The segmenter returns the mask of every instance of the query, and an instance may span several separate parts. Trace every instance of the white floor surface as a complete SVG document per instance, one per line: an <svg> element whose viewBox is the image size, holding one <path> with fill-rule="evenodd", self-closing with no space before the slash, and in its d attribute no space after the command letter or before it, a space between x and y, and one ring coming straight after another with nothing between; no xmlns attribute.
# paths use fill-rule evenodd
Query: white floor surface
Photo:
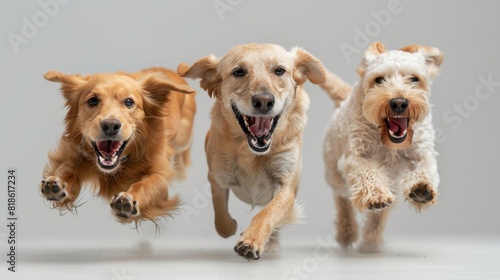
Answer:
<svg viewBox="0 0 500 280"><path fill-rule="evenodd" d="M126 245L83 244L79 245L60 244L60 246L26 245L18 252L19 258L16 273L6 272L5 264L0 273L0 279L70 279L142 280L151 279L299 279L441 279L451 280L474 279L500 279L500 239L470 238L448 240L443 238L434 240L420 239L413 241L409 239L388 240L384 252L376 254L362 254L353 250L349 251L341 250L332 242L331 237L307 241L284 244L280 252L267 254L257 261L248 261L237 256L226 242L210 244L197 244L191 241L187 242L172 241L161 245L154 242L148 242ZM139 247L143 252L137 252ZM153 249L149 252L148 247Z"/></svg>

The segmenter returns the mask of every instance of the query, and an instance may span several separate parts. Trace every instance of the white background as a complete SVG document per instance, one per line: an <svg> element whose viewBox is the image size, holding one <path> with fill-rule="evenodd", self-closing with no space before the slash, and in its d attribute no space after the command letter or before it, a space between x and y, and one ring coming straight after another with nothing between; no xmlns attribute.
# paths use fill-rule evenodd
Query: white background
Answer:
<svg viewBox="0 0 500 280"><path fill-rule="evenodd" d="M280 44L287 49L300 46L319 58L325 66L350 83L357 80L355 69L368 43L375 40L383 42L389 50L415 43L438 47L445 55L440 75L434 81L431 100L435 127L441 132L437 146L441 179L439 203L425 213L417 214L401 199L390 218L386 232L386 240L402 240L416 246L438 238L471 240L490 238L497 241L500 236L499 169L498 126L500 98L500 85L480 92L489 96L479 99L474 93L481 84L480 77L500 83L499 28L500 1L398 1L397 10L386 22L377 22L373 14L387 9L389 1L253 1L235 0L203 1L66 1L48 14L37 1L1 1L0 6L1 63L0 142L0 216L5 222L7 213L6 179L8 168L16 168L18 176L18 239L20 252L27 254L32 247L80 244L133 244L134 240L149 240L153 246L187 244L219 246L219 250L231 254L225 259L238 258L232 251L237 235L225 240L217 235L214 228L203 142L210 122L208 113L213 102L195 80L188 83L197 90L198 111L196 115L191 167L186 182L174 182L171 192L180 195L184 202L176 214L159 223L160 234L155 233L155 225L146 223L136 231L130 226L120 224L113 219L108 203L86 191L77 215L69 214L61 216L39 194L38 187L49 150L55 148L63 130L64 107L58 84L43 80L43 74L52 68L67 73L89 74L98 72L134 71L153 66L161 66L175 70L180 62L192 63L210 53L221 56L233 46L252 42ZM334 109L333 102L318 86L308 83L305 87L311 99L308 124L304 136L302 179L297 201L305 206L306 217L303 222L285 230L283 240L285 244L306 243L314 245L318 238L325 239L333 234L334 209L332 192L325 182L321 148L324 129ZM230 196L230 212L238 221L238 232L243 231L256 211ZM6 248L7 228L1 225L0 232L2 256ZM360 53L344 54L340 45L352 45ZM25 42L15 46L10 39L14 33L24 38ZM22 35L28 21L35 25L36 31ZM224 3L229 9L219 12L213 3ZM359 40L359 32L368 32L369 41ZM462 114L457 113L458 106L465 108Z"/></svg>

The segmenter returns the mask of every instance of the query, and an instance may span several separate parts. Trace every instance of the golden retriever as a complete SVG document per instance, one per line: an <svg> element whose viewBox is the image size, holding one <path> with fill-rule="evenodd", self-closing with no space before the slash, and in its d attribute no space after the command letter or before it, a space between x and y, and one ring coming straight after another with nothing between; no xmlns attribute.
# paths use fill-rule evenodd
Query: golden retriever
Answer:
<svg viewBox="0 0 500 280"><path fill-rule="evenodd" d="M47 80L62 83L61 89L68 111L65 118L65 131L56 149L49 153L49 161L44 171L44 179L40 186L41 193L51 202L53 207L62 210L74 210L75 202L85 184L95 187L98 195L109 201L114 215L122 223L139 222L143 220L153 220L159 216L166 215L178 205L178 197L169 197L167 186L175 178L183 178L186 164L188 166L194 116L196 109L194 91L185 81L174 72L163 68L152 68L129 74L121 72L111 74L77 75L69 75L54 71L47 72L44 76Z"/></svg>
<svg viewBox="0 0 500 280"><path fill-rule="evenodd" d="M282 226L295 220L300 213L300 207L295 206L295 199L299 183L302 139L309 99L302 86L308 78L312 83L321 84L325 79L325 72L320 61L301 48L295 48L289 52L277 45L267 44L249 44L234 47L220 59L210 55L199 60L190 67L181 63L176 71L183 77L200 78L201 87L216 99L211 112L211 127L206 136L205 147L209 169L208 178L211 184L213 203L215 214L215 228L220 236L229 237L236 232L237 224L228 211L228 198L230 189L241 200L253 206L263 206L262 210L253 218L250 225L241 235L234 248L238 254L248 259L259 259L265 249L271 249L277 246L277 229Z"/></svg>

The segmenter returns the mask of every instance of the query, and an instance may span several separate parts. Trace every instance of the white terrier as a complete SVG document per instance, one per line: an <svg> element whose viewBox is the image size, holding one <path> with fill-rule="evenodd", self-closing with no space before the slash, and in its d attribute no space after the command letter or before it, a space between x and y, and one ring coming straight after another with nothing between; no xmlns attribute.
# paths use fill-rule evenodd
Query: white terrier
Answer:
<svg viewBox="0 0 500 280"><path fill-rule="evenodd" d="M400 187L406 201L419 212L437 202L439 178L434 147L434 130L432 125L429 100L431 80L436 74L444 56L437 48L415 45L407 46L399 50L387 51L381 43L376 42L369 47L362 62L357 70L361 78L353 89L331 73L327 73L328 82L323 87L339 105L342 96L348 96L334 114L329 124L324 141L324 158L326 166L326 180L334 189L337 212L336 224L337 228L336 240L342 247L350 247L357 240L358 232L354 208L362 212L368 210L361 243L359 249L363 252L378 252L383 242L382 236L391 204L396 200L396 190Z"/></svg>

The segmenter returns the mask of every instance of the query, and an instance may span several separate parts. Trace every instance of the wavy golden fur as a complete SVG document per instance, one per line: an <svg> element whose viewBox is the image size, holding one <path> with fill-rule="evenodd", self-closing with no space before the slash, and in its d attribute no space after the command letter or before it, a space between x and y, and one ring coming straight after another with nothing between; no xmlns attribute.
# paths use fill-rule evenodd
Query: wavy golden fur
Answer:
<svg viewBox="0 0 500 280"><path fill-rule="evenodd" d="M49 161L44 171L44 179L40 186L41 193L52 202L52 206L61 210L72 210L83 186L88 185L94 188L99 196L110 201L114 216L122 223L137 222L144 220L153 220L160 216L167 215L178 205L179 199L168 195L168 186L174 178L184 178L186 165L188 165L193 126L193 120L196 109L195 100L195 92L177 73L161 68L151 68L134 73L124 73L84 75L69 75L54 71L47 72L44 77L48 80L61 83L61 89L68 111L65 118L65 131L56 149L49 153Z"/></svg>

